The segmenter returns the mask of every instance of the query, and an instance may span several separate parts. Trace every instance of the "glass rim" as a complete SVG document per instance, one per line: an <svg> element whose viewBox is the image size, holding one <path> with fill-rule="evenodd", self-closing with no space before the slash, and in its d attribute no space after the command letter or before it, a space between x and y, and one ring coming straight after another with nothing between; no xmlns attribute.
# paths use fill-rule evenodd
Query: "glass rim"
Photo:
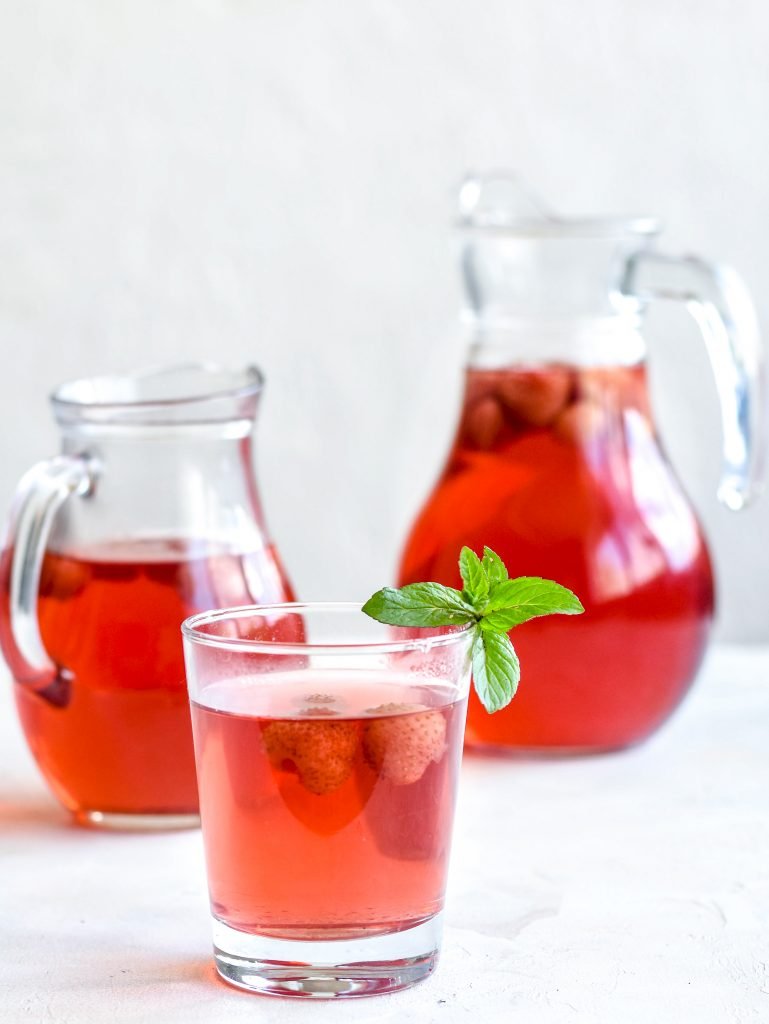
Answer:
<svg viewBox="0 0 769 1024"><path fill-rule="evenodd" d="M51 393L50 400L55 409L72 411L79 410L114 410L166 408L202 404L222 399L237 399L258 395L264 387L264 374L255 364L248 364L236 370L211 361L191 361L183 363L161 364L134 371L75 378L60 385ZM105 388L114 387L120 382L140 382L173 375L174 373L200 373L201 381L207 376L212 377L229 378L229 383L224 382L207 390L191 391L187 394L166 397L97 399L92 397L78 397L78 392L85 392L95 384L102 384Z"/></svg>
<svg viewBox="0 0 769 1024"><path fill-rule="evenodd" d="M227 650L278 655L341 655L390 654L411 651L426 653L432 649L452 646L466 640L472 630L473 623L451 627L418 627L395 626L389 628L402 629L416 629L433 635L410 637L399 640L337 642L320 642L302 643L217 636L203 631L199 628L203 624L250 617L264 617L274 613L329 612L358 612L362 615L362 604L355 602L284 602L271 604L237 606L200 612L185 619L180 626L183 637L195 644ZM451 632L437 633L433 631L443 628L450 628ZM372 623L378 621L365 616Z"/></svg>

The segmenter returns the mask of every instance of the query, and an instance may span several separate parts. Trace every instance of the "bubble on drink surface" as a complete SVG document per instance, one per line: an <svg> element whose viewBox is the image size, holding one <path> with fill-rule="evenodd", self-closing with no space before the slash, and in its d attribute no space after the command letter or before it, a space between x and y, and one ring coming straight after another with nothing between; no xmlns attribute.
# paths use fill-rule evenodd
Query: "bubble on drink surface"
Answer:
<svg viewBox="0 0 769 1024"><path fill-rule="evenodd" d="M340 715L341 711L330 706L339 703L339 698L327 693L317 692L305 696L301 699L298 714L305 717L330 717Z"/></svg>
<svg viewBox="0 0 769 1024"><path fill-rule="evenodd" d="M327 717L340 714L340 710L331 706L340 704L340 699L328 693L317 692L312 694L297 695L291 699L297 709L295 713L300 716L317 717Z"/></svg>

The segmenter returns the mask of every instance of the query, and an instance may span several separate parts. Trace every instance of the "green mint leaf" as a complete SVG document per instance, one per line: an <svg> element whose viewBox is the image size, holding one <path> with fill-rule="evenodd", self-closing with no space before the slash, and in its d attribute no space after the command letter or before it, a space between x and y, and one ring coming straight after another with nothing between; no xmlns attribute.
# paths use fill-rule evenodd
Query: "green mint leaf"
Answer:
<svg viewBox="0 0 769 1024"><path fill-rule="evenodd" d="M460 572L465 588L466 595L475 607L480 607L484 604L489 593L489 580L481 561L475 553L466 545L461 551L459 561Z"/></svg>
<svg viewBox="0 0 769 1024"><path fill-rule="evenodd" d="M477 617L475 610L463 597L459 591L436 583L419 583L407 585L399 589L385 588L374 594L363 607L363 612L378 621L386 624L421 627L460 625L474 621Z"/></svg>
<svg viewBox="0 0 769 1024"><path fill-rule="evenodd" d="M472 653L473 682L479 698L487 711L492 714L507 705L515 694L520 677L520 667L517 655L509 638L506 634L494 630L477 628L473 642Z"/></svg>
<svg viewBox="0 0 769 1024"><path fill-rule="evenodd" d="M507 568L499 556L493 550L488 547L484 547L484 552L482 564L488 578L490 586L493 586L508 579L509 575Z"/></svg>
<svg viewBox="0 0 769 1024"><path fill-rule="evenodd" d="M552 614L578 614L584 611L582 604L570 590L552 581L536 577L520 577L512 580L506 580L492 587L489 599L484 609L483 629L493 629L507 632L514 627L535 617Z"/></svg>
<svg viewBox="0 0 769 1024"><path fill-rule="evenodd" d="M469 547L462 547L459 566L465 590L461 591L435 583L415 583L398 589L384 588L373 595L363 607L363 611L374 619L390 625L421 627L455 626L474 623L471 654L474 686L486 710L492 713L506 706L515 694L520 677L519 661L507 634L512 628L535 617L552 614L578 614L584 611L579 599L569 590L555 582L537 577L510 579L507 568L495 552L486 546L481 560Z"/></svg>

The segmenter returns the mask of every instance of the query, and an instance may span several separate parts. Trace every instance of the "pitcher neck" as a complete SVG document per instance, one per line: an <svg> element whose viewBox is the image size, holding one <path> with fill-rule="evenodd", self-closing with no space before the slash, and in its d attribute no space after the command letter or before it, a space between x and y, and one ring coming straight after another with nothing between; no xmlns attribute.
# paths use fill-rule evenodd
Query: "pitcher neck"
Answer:
<svg viewBox="0 0 769 1024"><path fill-rule="evenodd" d="M57 550L79 549L133 539L172 539L229 550L250 551L265 547L267 539L253 463L251 434L236 438L210 433L203 435L188 427L147 438L149 427L133 428L117 433L64 431L62 454L88 460L93 486L88 500L68 504L57 520L52 543Z"/></svg>
<svg viewBox="0 0 769 1024"><path fill-rule="evenodd" d="M632 366L644 361L646 354L646 346L640 330L640 316L631 316L626 313L593 317L516 317L496 318L492 321L466 315L469 345L468 364L476 369L490 369L513 365L532 366L556 364L586 367Z"/></svg>

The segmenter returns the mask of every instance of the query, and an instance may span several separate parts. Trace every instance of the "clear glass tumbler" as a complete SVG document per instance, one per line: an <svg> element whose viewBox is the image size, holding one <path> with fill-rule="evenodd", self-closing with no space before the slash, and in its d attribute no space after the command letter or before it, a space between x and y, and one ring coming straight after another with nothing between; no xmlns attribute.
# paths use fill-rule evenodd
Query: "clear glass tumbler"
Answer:
<svg viewBox="0 0 769 1024"><path fill-rule="evenodd" d="M367 995L403 989L431 974L440 944L444 895L470 676L470 631L466 629L410 629L379 625L353 604L286 604L211 611L188 618L182 626L191 706L217 970L224 979L240 987L265 994L329 998Z"/></svg>

